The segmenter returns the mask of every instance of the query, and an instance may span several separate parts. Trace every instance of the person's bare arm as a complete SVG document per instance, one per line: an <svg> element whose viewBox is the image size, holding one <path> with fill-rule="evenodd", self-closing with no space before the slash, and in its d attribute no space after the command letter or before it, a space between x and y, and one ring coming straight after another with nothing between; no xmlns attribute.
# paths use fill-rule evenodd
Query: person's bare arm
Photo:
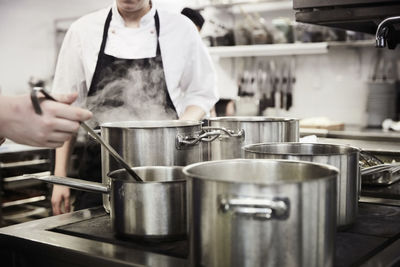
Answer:
<svg viewBox="0 0 400 267"><path fill-rule="evenodd" d="M179 119L182 120L192 120L197 121L202 120L202 119L205 115L205 113L203 109L199 107L194 105L191 105L187 107L184 112Z"/></svg>
<svg viewBox="0 0 400 267"><path fill-rule="evenodd" d="M43 100L41 106L43 114L39 115L35 113L29 95L13 96L0 96L0 137L8 138L17 143L35 146L52 147L61 147L65 141L70 139L77 131L79 127L80 121L88 120L93 114L89 111L81 108L75 107L69 105L77 99L77 94L62 95L58 97L59 102Z"/></svg>
<svg viewBox="0 0 400 267"><path fill-rule="evenodd" d="M75 143L76 139L75 137L70 140L66 141L62 147L56 149L55 168L54 172L55 176L59 176L66 177L69 164L69 160L71 155L72 149ZM53 213L55 215L61 214L65 212L70 212L70 190L68 187L59 185L54 185L52 195L51 201L52 205Z"/></svg>

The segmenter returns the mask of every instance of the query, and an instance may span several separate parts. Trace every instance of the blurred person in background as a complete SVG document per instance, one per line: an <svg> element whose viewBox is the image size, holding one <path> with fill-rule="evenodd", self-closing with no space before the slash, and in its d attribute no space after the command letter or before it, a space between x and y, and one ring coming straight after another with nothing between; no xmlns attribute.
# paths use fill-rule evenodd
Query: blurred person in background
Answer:
<svg viewBox="0 0 400 267"><path fill-rule="evenodd" d="M150 0L116 0L111 6L85 16L72 24L65 37L59 56L53 85L56 93L79 92L78 102L83 106L87 106L94 113L94 126L107 121L98 119L102 109L110 113L127 103L131 117L127 119L135 120L137 114L142 120L151 119L160 119L201 120L218 100L214 69L208 52L192 22L181 14L174 14L156 9ZM93 141L87 140L85 146L79 170L79 178L101 182L101 148ZM62 206L68 213L70 210L70 188L55 185L53 189L52 204L54 214L62 214ZM69 163L69 157L75 140L73 139L56 151L55 176L66 176ZM101 205L101 194L77 192L74 208L81 209ZM108 121L127 120L116 117ZM155 116L156 111L164 116Z"/></svg>
<svg viewBox="0 0 400 267"><path fill-rule="evenodd" d="M200 32L205 22L205 20L203 16L197 11L187 7L185 7L181 12L181 14L189 18L196 26L199 32Z"/></svg>
<svg viewBox="0 0 400 267"><path fill-rule="evenodd" d="M235 105L234 100L230 99L220 99L212 109L211 108L210 114L212 117L219 116L234 116L236 112L235 109ZM191 9L192 8L184 7L186 8L182 9L181 14L182 14L189 18L196 26L200 33L202 29L205 22L204 18L199 11Z"/></svg>

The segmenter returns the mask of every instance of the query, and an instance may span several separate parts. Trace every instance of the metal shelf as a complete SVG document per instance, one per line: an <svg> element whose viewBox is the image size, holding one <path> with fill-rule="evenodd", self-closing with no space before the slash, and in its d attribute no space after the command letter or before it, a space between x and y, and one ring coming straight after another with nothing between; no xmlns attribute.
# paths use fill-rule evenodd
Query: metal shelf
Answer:
<svg viewBox="0 0 400 267"><path fill-rule="evenodd" d="M265 56L278 56L301 55L320 54L324 54L328 52L328 43L324 42L322 43L310 43L288 44L255 45L233 46L210 47L209 52L211 56L222 57L242 57Z"/></svg>
<svg viewBox="0 0 400 267"><path fill-rule="evenodd" d="M364 40L366 41L342 42L330 42L308 43L279 44L254 45L234 46L229 46L209 47L209 52L211 56L223 58L230 57L244 57L267 56L280 56L303 55L307 55L324 54L328 53L329 48L340 47L374 47L374 43L373 40Z"/></svg>
<svg viewBox="0 0 400 267"><path fill-rule="evenodd" d="M45 200L46 198L46 196L42 195L40 196L36 196L24 199L21 199L13 201L2 203L2 207L4 208L8 207L21 205L24 204L33 203Z"/></svg>
<svg viewBox="0 0 400 267"><path fill-rule="evenodd" d="M218 8L225 9L230 8L233 13L237 13L241 12L241 8L245 12L260 12L265 11L288 10L292 10L293 6L293 1L281 0L283 1L273 0L265 1L244 1L228 3L232 1L226 1L227 3L214 4L210 4L200 5L192 7L192 8L200 10L207 8Z"/></svg>

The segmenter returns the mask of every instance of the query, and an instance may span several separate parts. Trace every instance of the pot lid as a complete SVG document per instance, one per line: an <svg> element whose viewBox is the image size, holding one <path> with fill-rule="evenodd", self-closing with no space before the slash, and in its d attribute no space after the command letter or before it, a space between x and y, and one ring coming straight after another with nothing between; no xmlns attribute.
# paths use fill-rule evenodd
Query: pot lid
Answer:
<svg viewBox="0 0 400 267"><path fill-rule="evenodd" d="M151 120L146 120L142 121L126 121L112 122L104 123L99 126L102 128L167 128L184 127L201 126L203 122L199 121L192 121L170 120L157 120L159 121L154 120L150 121Z"/></svg>

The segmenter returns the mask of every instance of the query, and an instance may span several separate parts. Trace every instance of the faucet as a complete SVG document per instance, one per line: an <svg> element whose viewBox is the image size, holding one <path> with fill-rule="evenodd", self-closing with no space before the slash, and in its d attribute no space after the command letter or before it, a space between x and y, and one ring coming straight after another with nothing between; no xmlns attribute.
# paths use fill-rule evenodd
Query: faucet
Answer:
<svg viewBox="0 0 400 267"><path fill-rule="evenodd" d="M378 26L376 33L376 47L381 48L385 48L387 42L388 44L389 49L393 49L395 48L397 44L396 42L398 38L394 38L394 40L391 38L395 36L390 36L388 35L392 34L393 29L394 31L393 24L400 23L400 16L396 16L394 17L390 17L383 20Z"/></svg>

